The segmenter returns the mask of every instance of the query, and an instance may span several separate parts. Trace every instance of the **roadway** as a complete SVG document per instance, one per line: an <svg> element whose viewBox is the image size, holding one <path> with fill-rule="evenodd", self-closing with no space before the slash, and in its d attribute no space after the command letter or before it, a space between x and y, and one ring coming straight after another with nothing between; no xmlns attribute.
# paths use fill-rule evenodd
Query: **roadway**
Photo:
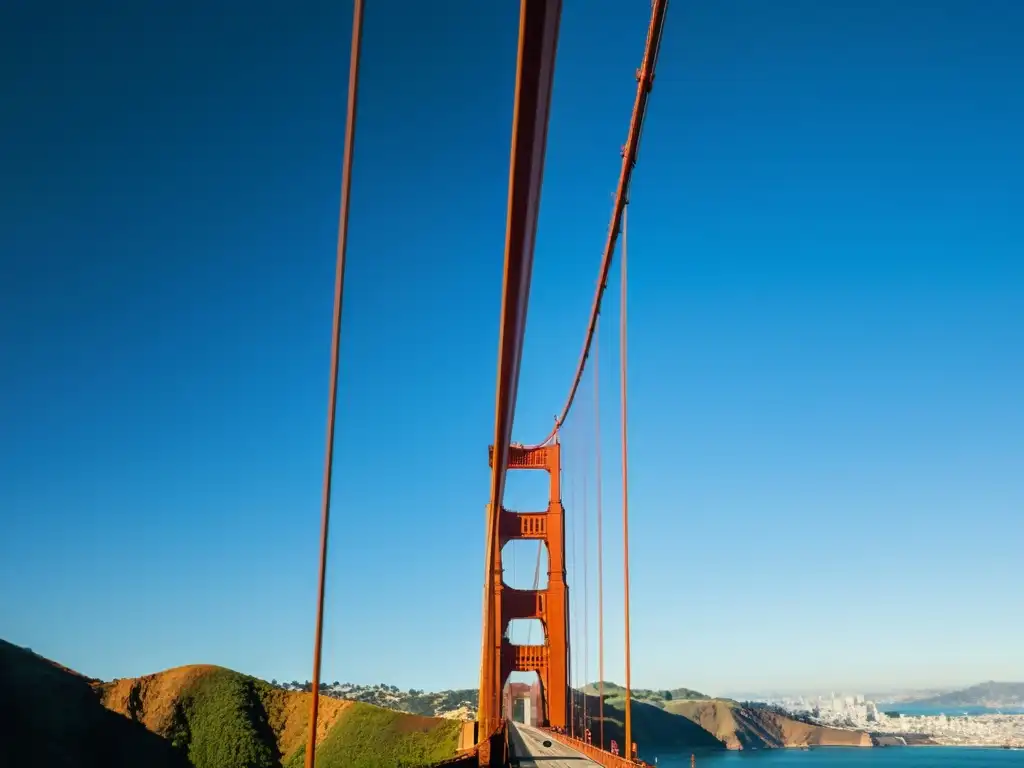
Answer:
<svg viewBox="0 0 1024 768"><path fill-rule="evenodd" d="M589 766L599 766L599 764L582 755L569 747L553 740L541 731L518 723L509 723L509 736L514 756L513 765L517 765L521 768L585 768ZM546 740L552 746L544 746Z"/></svg>

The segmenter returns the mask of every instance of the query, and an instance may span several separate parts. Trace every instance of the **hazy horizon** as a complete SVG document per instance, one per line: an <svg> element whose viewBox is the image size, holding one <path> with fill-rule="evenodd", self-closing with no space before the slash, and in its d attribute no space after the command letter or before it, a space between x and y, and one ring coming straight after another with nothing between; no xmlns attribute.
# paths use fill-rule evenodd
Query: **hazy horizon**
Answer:
<svg viewBox="0 0 1024 768"><path fill-rule="evenodd" d="M838 695L869 694L898 694L921 693L921 699L934 694L961 690L989 682L1024 684L1024 680L981 678L969 682L929 683L905 685L885 684L873 686L860 683L829 686L821 683L804 686L785 685L756 688L724 688L713 685L702 687L688 683L668 683L661 681L654 683L634 682L632 688L637 689L668 690L687 688L712 697L731 698L777 695L825 695L833 692ZM333 677L329 675L321 675L321 682L329 684L335 682L369 686L376 685L395 685L401 690L420 689L428 691L437 691L478 688L478 683L442 685L433 688L404 684L400 681L387 679L375 680ZM41 649L23 645L38 654L69 667L82 674L107 680L116 678L135 677L164 671L174 667L163 667L133 674L125 674L106 677L93 675L87 670L76 668L60 659L49 656ZM307 670L303 675L289 675L273 674L256 676L267 681L276 680L280 683L307 682L312 678L311 670ZM622 681L606 677L605 682L621 686ZM235 669L246 674L256 674L249 670ZM598 679L592 678L588 684L596 684ZM195 664L212 663L207 661L196 661ZM579 683L573 683L576 688L585 687ZM8 638L0 638L9 642L19 643Z"/></svg>

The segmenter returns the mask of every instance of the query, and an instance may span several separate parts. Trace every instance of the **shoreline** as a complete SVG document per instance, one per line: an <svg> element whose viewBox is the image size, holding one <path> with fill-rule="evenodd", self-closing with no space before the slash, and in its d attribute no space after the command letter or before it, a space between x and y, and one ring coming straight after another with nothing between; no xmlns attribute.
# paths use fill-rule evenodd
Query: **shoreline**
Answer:
<svg viewBox="0 0 1024 768"><path fill-rule="evenodd" d="M1012 747L1008 749L1002 745L986 744L982 743L974 744L957 744L951 743L947 744L939 743L931 744L909 744L904 746L913 747L931 747L950 748L989 749L1011 751L1024 751L1024 747Z"/></svg>

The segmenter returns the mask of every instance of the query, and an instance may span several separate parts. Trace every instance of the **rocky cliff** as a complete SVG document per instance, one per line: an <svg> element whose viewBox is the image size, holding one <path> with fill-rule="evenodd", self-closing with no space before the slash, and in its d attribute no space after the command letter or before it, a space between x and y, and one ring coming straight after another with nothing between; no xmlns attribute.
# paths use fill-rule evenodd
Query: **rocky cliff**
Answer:
<svg viewBox="0 0 1024 768"><path fill-rule="evenodd" d="M733 701L717 699L705 700L677 700L665 702L664 708L699 725L731 750L816 746L846 746L871 747L873 742L867 733L815 725L795 720L770 711L744 707Z"/></svg>

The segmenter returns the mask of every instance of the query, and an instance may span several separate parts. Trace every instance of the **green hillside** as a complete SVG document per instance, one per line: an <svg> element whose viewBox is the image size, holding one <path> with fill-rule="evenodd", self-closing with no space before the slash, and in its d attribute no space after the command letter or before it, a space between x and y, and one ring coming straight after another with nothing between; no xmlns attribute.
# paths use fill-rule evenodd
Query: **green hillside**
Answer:
<svg viewBox="0 0 1024 768"><path fill-rule="evenodd" d="M411 716L398 712L356 703L351 711L332 728L327 737L317 748L317 766L333 767L370 768L393 766L397 768L413 768L430 765L452 757L455 753L461 722L452 720L438 721L434 718ZM305 755L304 744L285 763L285 768L302 768Z"/></svg>
<svg viewBox="0 0 1024 768"><path fill-rule="evenodd" d="M664 709L666 702L677 700L710 700L709 696L691 689L682 687L673 689L631 689L631 700L643 702ZM625 689L616 683L605 681L603 687L605 697L624 697ZM583 689L586 694L592 696L598 695L599 687L598 683L590 683Z"/></svg>
<svg viewBox="0 0 1024 768"><path fill-rule="evenodd" d="M696 723L667 711L656 703L640 700L633 696L631 706L633 740L637 743L642 755L649 754L651 749L666 750L721 749L723 743ZM606 749L612 739L617 741L620 747L624 749L624 702L623 689L618 686L612 687L605 683L606 694L604 706L604 739ZM592 739L595 744L600 740L600 729L597 714L599 710L599 697L577 695L576 699L578 726L582 729L582 714L585 700L586 714L594 720L591 726ZM611 696L607 694L610 689L614 690Z"/></svg>
<svg viewBox="0 0 1024 768"><path fill-rule="evenodd" d="M13 768L135 768L139 766L158 768L188 768L189 764L184 754L163 739L128 719L105 709L94 691L90 680L60 667L30 651L0 640L0 765Z"/></svg>
<svg viewBox="0 0 1024 768"><path fill-rule="evenodd" d="M266 710L260 695L261 682L228 670L219 668L200 678L180 692L179 699L172 705L174 714L163 735L186 752L191 763L197 768L236 765L251 768L277 768L280 764L280 754L275 735L269 724Z"/></svg>
<svg viewBox="0 0 1024 768"><path fill-rule="evenodd" d="M133 700L140 702L135 717L187 752L193 768L225 768L233 765L248 768L290 768L303 765L308 734L308 712L311 694L283 691L257 679L215 666L172 669L155 676L106 685L106 705L122 710L126 684L131 687L127 694L129 717ZM321 696L317 768L368 768L372 766L421 766L454 756L461 724L457 721L406 714L359 702L347 702ZM146 713L148 700L154 711Z"/></svg>
<svg viewBox="0 0 1024 768"><path fill-rule="evenodd" d="M86 678L25 650L0 640L0 766L15 768L286 768L302 767L308 735L310 694L286 691L249 676L216 666L184 666L156 674L104 683ZM317 768L408 768L427 765L455 756L461 725L459 721L413 715L365 704L321 697L318 731Z"/></svg>

